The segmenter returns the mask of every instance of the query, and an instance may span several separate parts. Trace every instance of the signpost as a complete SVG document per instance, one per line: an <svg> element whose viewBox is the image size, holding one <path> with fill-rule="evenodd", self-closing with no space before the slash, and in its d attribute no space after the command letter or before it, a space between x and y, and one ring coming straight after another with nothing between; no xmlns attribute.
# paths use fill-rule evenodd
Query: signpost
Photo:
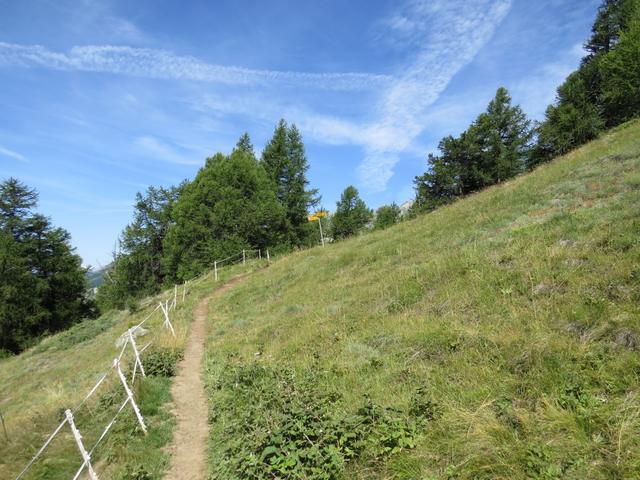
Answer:
<svg viewBox="0 0 640 480"><path fill-rule="evenodd" d="M323 210L320 210L307 218L311 222L318 221L320 233L320 237L322 246L323 248L325 246L325 242L322 227L321 219L327 216L327 212Z"/></svg>

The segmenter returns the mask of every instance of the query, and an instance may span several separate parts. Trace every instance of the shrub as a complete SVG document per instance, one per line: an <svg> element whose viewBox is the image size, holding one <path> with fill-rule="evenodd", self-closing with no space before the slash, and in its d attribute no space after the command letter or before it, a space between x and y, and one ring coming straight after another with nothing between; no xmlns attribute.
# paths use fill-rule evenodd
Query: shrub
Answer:
<svg viewBox="0 0 640 480"><path fill-rule="evenodd" d="M297 479L302 478L312 480L340 478L347 463L357 458L375 461L415 447L417 422L434 417L430 410L436 406L423 400L416 401L416 417L402 411L377 405L369 397L365 397L361 406L350 412L345 409L340 395L323 385L321 375L311 371L297 372L292 369L268 367L258 364L235 366L226 366L213 384L214 403L210 422L221 426L222 432L212 432L213 438L225 438L218 446L221 459L216 462L215 472L223 478L260 479L265 478Z"/></svg>
<svg viewBox="0 0 640 480"><path fill-rule="evenodd" d="M146 375L151 376L157 376L172 377L176 375L178 362L183 358L183 350L174 348L168 348L156 346L152 346L141 355L141 358Z"/></svg>

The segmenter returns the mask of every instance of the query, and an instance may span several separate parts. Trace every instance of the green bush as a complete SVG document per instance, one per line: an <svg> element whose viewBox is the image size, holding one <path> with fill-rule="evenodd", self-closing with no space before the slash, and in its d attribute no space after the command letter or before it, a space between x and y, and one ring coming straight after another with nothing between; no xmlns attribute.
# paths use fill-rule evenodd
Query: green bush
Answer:
<svg viewBox="0 0 640 480"><path fill-rule="evenodd" d="M155 376L172 377L176 375L178 362L183 358L183 350L181 349L159 347L157 346L152 346L144 352L141 356L142 363L145 370L146 375L151 376Z"/></svg>
<svg viewBox="0 0 640 480"><path fill-rule="evenodd" d="M211 387L214 400L210 422L219 426L221 432L212 432L213 438L225 438L218 445L220 458L215 463L215 472L222 478L260 479L267 478L324 480L340 478L348 462L357 459L364 461L377 461L406 449L414 449L417 435L416 425L424 419L434 417L435 404L427 403L420 392L420 402L416 401L416 416L396 409L379 406L366 396L360 407L350 412L346 410L338 393L322 386L322 376L309 370L301 373L287 368L276 369L258 364L238 366L227 365Z"/></svg>

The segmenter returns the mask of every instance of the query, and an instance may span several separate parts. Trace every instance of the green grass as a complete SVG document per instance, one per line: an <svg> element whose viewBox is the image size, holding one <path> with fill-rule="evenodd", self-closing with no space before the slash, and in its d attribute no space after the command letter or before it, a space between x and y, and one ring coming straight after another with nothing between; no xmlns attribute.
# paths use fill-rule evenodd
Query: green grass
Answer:
<svg viewBox="0 0 640 480"><path fill-rule="evenodd" d="M0 479L14 479L64 417L64 409L76 407L120 352L114 343L126 329L138 323L154 309L159 299L169 298L174 292L168 291L140 302L140 310L133 314L123 311L110 311L97 319L83 322L66 331L45 339L38 345L18 356L0 360L0 409L5 421L9 443L0 429ZM187 337L193 310L201 298L222 285L233 276L261 266L261 262L252 262L244 267L240 265L222 270L220 281L215 282L211 273L189 283L187 299L183 304L179 287L178 309L171 312L171 319L177 334L175 339L162 326L162 314L158 310L145 326L151 333L138 339L139 348L153 340L153 345L142 356L147 369L156 375L136 379L135 394L150 433L146 436L140 431L130 406L125 409L105 442L98 447L93 457L95 468L101 479L134 479L159 478L168 466L169 454L164 447L170 442L175 421L171 413L170 376ZM112 373L94 396L74 414L87 449L94 444L125 398L117 376ZM71 479L80 464L80 457L68 427L65 427L25 478L30 479ZM124 358L125 369L131 369L132 355L129 348Z"/></svg>
<svg viewBox="0 0 640 480"><path fill-rule="evenodd" d="M640 478L640 355L640 122L622 126L590 144L528 174L396 227L285 257L223 295L211 310L207 360L207 374L211 413L210 469L213 478L269 478L264 472L282 478L489 479L605 479ZM357 430L357 453L349 453L339 439L327 439L325 428L343 430L369 403L393 413L392 429L379 414L365 431ZM332 452L326 467L310 473L302 468L318 452ZM380 451L395 434L409 439L389 454ZM320 399L329 394L331 406L327 412ZM265 380L255 380L257 370L269 372ZM301 408L297 399L310 399Z"/></svg>

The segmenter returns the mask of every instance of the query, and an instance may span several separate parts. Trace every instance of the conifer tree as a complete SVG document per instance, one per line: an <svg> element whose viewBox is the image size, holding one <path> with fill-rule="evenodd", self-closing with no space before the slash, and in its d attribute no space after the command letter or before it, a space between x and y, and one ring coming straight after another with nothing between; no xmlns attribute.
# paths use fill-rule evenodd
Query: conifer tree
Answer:
<svg viewBox="0 0 640 480"><path fill-rule="evenodd" d="M255 157L255 153L254 148L249 135L246 131L239 139L235 147L234 146L234 151L239 151L247 153Z"/></svg>
<svg viewBox="0 0 640 480"><path fill-rule="evenodd" d="M214 261L236 254L241 250L256 248L263 249L280 243L284 213L276 197L272 184L263 168L250 153L235 149L230 156L219 153L207 160L192 182L185 187L178 199L173 210L174 220L165 239L163 265L168 278L183 281L212 267Z"/></svg>
<svg viewBox="0 0 640 480"><path fill-rule="evenodd" d="M511 178L523 171L530 154L532 131L529 120L519 106L513 106L508 91L501 87L487 107L487 111L479 115L469 128L458 137L447 136L439 144L440 155L429 155L428 160L430 169L424 174L415 178L416 200L412 211L429 210L450 202L459 196L468 194Z"/></svg>
<svg viewBox="0 0 640 480"><path fill-rule="evenodd" d="M286 222L283 227L283 237L290 246L299 246L305 243L305 237L309 231L306 227L309 208L318 204L317 190L308 189L309 183L306 176L309 167L301 134L295 125L288 126L283 118L275 128L274 134L262 153L261 163L275 187L278 200L286 211Z"/></svg>
<svg viewBox="0 0 640 480"><path fill-rule="evenodd" d="M68 327L85 317L95 315L91 302L85 298L86 289L85 270L81 265L81 260L70 245L70 235L66 230L52 226L49 219L32 211L37 204L38 193L12 177L0 183L0 350L18 352L29 345L37 337L47 333L52 333Z"/></svg>
<svg viewBox="0 0 640 480"><path fill-rule="evenodd" d="M354 235L362 230L372 220L373 212L366 205L364 201L360 198L358 190L353 186L347 186L343 192L340 199L336 204L336 211L331 219L332 231L332 235L334 239L342 239Z"/></svg>

